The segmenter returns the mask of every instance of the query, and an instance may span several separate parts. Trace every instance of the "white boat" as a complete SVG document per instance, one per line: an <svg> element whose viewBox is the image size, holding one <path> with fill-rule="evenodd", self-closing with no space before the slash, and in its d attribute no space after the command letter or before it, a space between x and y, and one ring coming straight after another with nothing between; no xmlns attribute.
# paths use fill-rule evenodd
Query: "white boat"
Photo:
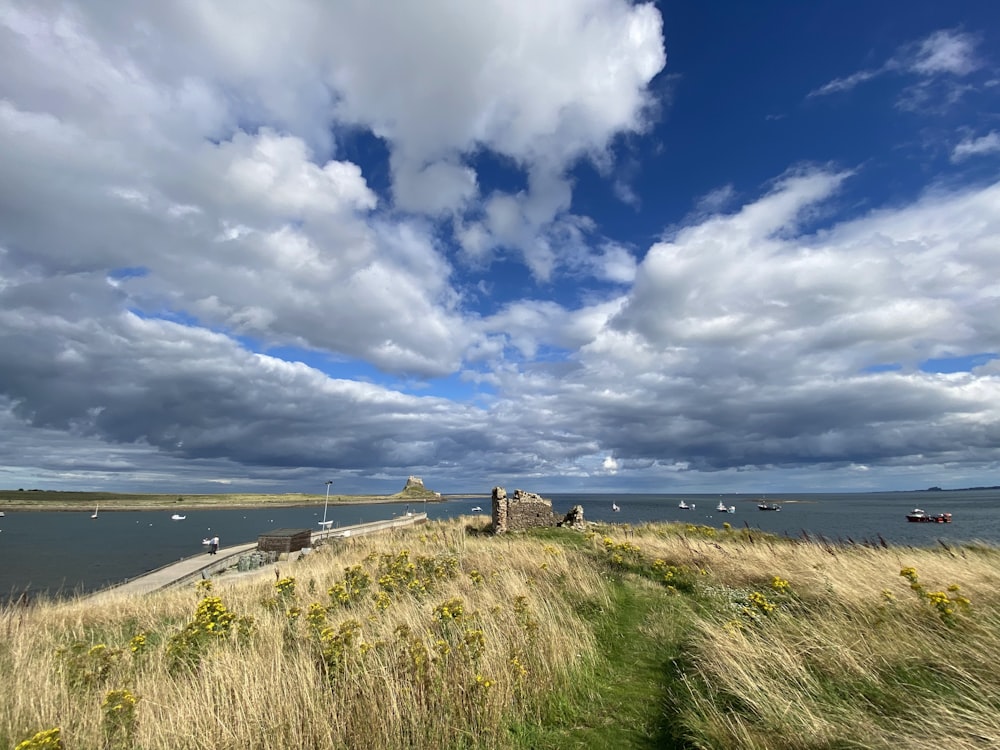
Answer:
<svg viewBox="0 0 1000 750"><path fill-rule="evenodd" d="M620 508L617 504L613 502L612 505L612 511L615 512L619 512Z"/></svg>
<svg viewBox="0 0 1000 750"><path fill-rule="evenodd" d="M689 509L693 509L696 507L695 504L688 504L683 500L678 504L678 508L686 510Z"/></svg>
<svg viewBox="0 0 1000 750"><path fill-rule="evenodd" d="M735 506L726 506L724 502L720 500L716 508L717 513L718 512L735 513Z"/></svg>
<svg viewBox="0 0 1000 750"><path fill-rule="evenodd" d="M327 516L329 497L330 489L333 483L332 479L325 482L326 488L326 494L324 504L323 520L317 523L321 526L321 530L328 530L333 523L333 520L327 520Z"/></svg>
<svg viewBox="0 0 1000 750"><path fill-rule="evenodd" d="M942 513L934 515L928 514L922 509L916 508L905 516L909 522L923 522L952 523L952 513Z"/></svg>
<svg viewBox="0 0 1000 750"><path fill-rule="evenodd" d="M186 515L174 514L171 517L171 519L177 521L186 519Z"/></svg>
<svg viewBox="0 0 1000 750"><path fill-rule="evenodd" d="M93 514L91 516L92 519L96 519L98 518L99 504L98 504L96 505L95 506L95 510Z"/></svg>
<svg viewBox="0 0 1000 750"><path fill-rule="evenodd" d="M471 509L472 512L482 512L482 508L480 506L476 506Z"/></svg>
<svg viewBox="0 0 1000 750"><path fill-rule="evenodd" d="M5 516L5 512L1 511L0 512L0 518L6 517Z"/></svg>

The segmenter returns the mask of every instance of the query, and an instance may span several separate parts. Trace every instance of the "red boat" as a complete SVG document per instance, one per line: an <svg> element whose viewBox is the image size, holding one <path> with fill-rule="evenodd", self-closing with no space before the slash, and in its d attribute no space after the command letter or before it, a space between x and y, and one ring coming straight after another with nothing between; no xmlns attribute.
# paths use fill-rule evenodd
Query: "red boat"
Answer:
<svg viewBox="0 0 1000 750"><path fill-rule="evenodd" d="M916 508L905 516L909 522L945 523L952 523L952 514L948 513L944 513L933 515L928 514L922 509Z"/></svg>

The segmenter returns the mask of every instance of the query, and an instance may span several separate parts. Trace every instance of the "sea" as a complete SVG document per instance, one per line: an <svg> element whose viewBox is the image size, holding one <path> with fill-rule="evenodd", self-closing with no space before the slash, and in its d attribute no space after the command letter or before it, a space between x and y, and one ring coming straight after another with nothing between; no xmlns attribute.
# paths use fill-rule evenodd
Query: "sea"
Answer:
<svg viewBox="0 0 1000 750"><path fill-rule="evenodd" d="M942 544L983 543L1000 547L1000 489L867 493L751 494L551 494L554 511L562 516L577 504L583 507L585 520L633 525L650 522L677 522L722 527L724 523L799 538L823 539L836 543L881 544L926 547ZM171 520L172 511L102 511L92 520L90 510L77 512L7 512L0 519L0 601L41 593L56 597L87 593L121 582L193 555L204 554L203 539L218 535L222 547L255 540L262 533L281 528L320 528L322 509L311 507L183 511L185 520ZM471 496L426 503L330 505L326 516L337 527L391 518L409 510L426 512L431 520L464 516L489 516L490 498ZM918 507L930 514L952 513L952 524L906 522L906 514ZM760 511L757 506L762 499L780 505L781 511ZM732 514L715 511L718 502L736 508ZM691 508L679 508L682 500Z"/></svg>

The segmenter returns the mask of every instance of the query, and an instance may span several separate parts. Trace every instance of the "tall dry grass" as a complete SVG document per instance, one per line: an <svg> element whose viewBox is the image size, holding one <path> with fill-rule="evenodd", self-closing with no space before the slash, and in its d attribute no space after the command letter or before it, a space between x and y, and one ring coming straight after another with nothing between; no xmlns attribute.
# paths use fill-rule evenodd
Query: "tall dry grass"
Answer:
<svg viewBox="0 0 1000 750"><path fill-rule="evenodd" d="M459 522L354 541L322 550L278 571L283 581L280 593L275 574L228 582L222 577L210 591L176 590L144 597L120 598L97 605L82 601L6 611L0 624L0 672L14 677L5 685L0 703L0 746L11 746L40 730L60 726L65 748L97 748L112 740L144 748L369 748L458 747L475 742L482 747L504 747L507 739L497 730L513 719L529 718L541 695L557 689L573 664L592 656L593 644L586 626L573 613L572 600L603 596L600 572L574 552L524 537L471 539ZM229 636L197 636L208 645L189 648L200 656L194 666L179 666L169 640L184 628L206 596L218 596L227 614L254 619L251 631L241 636L234 622ZM107 711L100 706L111 689L126 689L138 698L131 736L109 736ZM369 589L344 605L327 594L351 566L359 566L371 579ZM419 583L378 598L378 561L395 565L399 580ZM437 562L439 577L416 570L421 558ZM134 654L129 647L137 633L146 638ZM81 643L76 653L56 652Z"/></svg>
<svg viewBox="0 0 1000 750"><path fill-rule="evenodd" d="M1000 620L1000 552L987 547L891 548L805 543L771 539L743 531L720 535L709 529L686 533L650 526L629 537L645 554L698 570L700 607L687 626L684 672L673 689L677 722L695 747L784 748L892 748L923 749L1000 747Z"/></svg>
<svg viewBox="0 0 1000 750"><path fill-rule="evenodd" d="M608 527L587 535L545 532L496 538L468 533L461 520L342 543L273 570L247 577L220 577L208 591L190 587L148 596L43 604L0 614L0 674L10 676L0 689L0 746L12 747L41 730L60 727L65 748L480 748L566 746L814 749L845 748L979 748L1000 746L1000 599L996 548L880 548L795 542L742 531L675 525Z"/></svg>

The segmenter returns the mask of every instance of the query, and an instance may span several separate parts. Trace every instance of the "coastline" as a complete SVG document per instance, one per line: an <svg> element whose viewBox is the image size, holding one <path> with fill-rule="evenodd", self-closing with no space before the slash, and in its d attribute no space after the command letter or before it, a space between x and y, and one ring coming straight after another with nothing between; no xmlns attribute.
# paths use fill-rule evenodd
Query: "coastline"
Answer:
<svg viewBox="0 0 1000 750"><path fill-rule="evenodd" d="M0 512L92 512L99 503L100 512L145 511L180 511L206 509L227 510L239 510L264 508L321 507L326 501L325 495L283 494L279 495L257 494L243 494L192 495L184 496L158 494L154 495L75 492L16 491L0 490ZM478 495L408 496L395 495L331 495L328 502L331 507L364 504L406 504L442 502L452 497L482 497Z"/></svg>

